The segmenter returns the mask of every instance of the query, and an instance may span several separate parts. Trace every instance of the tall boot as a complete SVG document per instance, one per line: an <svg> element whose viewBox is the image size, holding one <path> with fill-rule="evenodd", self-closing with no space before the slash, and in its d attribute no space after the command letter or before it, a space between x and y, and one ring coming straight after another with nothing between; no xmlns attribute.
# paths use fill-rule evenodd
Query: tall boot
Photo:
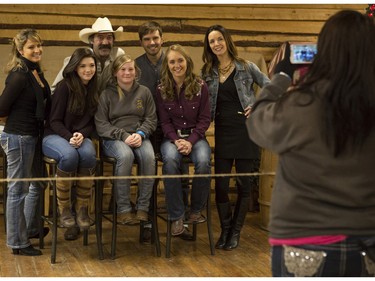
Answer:
<svg viewBox="0 0 375 281"><path fill-rule="evenodd" d="M217 203L217 208L219 216L221 227L221 233L219 238L215 246L216 249L223 249L227 241L231 228L232 215L231 206L230 202L226 202L224 203Z"/></svg>
<svg viewBox="0 0 375 281"><path fill-rule="evenodd" d="M237 200L233 217L232 221L232 225L230 233L226 243L224 247L225 250L231 250L237 248L238 244L239 244L240 234L243 225L248 211L249 201L249 197L245 197L243 198L237 198Z"/></svg>
<svg viewBox="0 0 375 281"><path fill-rule="evenodd" d="M249 203L249 211L254 213L259 212L259 204L258 200L259 196L259 190L257 186L253 186L252 190L251 188Z"/></svg>
<svg viewBox="0 0 375 281"><path fill-rule="evenodd" d="M250 177L249 181L250 185L250 191L249 210L251 212L259 212L259 201L258 203L259 195L259 176L253 177L255 176L251 177ZM252 165L251 172L254 173L259 172L260 166L260 159L258 158L252 160Z"/></svg>
<svg viewBox="0 0 375 281"><path fill-rule="evenodd" d="M65 172L57 168L56 190L57 194L57 198L58 208L60 216L60 224L67 228L71 227L75 225L75 220L71 210L71 197L70 199L72 184L72 180L68 179L74 175L74 173Z"/></svg>
<svg viewBox="0 0 375 281"><path fill-rule="evenodd" d="M88 208L91 195L91 191L93 186L93 179L83 179L77 181L76 196L77 201L76 202L76 208L77 218L76 216L77 223L81 230L89 229L90 225L90 218L88 214ZM91 169L87 169L79 168L77 176L80 177L91 177L95 174Z"/></svg>

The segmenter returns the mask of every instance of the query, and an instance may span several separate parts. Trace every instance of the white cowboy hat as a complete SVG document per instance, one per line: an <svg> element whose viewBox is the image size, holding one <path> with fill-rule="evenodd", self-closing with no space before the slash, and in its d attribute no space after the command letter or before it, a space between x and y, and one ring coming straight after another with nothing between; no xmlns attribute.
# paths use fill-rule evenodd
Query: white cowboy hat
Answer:
<svg viewBox="0 0 375 281"><path fill-rule="evenodd" d="M116 31L114 31L110 22L107 17L101 18L99 17L92 26L92 28L86 28L82 29L79 33L79 37L83 42L88 43L89 43L89 39L90 35L97 33L110 33L108 32L114 33L123 32L123 27L120 26Z"/></svg>

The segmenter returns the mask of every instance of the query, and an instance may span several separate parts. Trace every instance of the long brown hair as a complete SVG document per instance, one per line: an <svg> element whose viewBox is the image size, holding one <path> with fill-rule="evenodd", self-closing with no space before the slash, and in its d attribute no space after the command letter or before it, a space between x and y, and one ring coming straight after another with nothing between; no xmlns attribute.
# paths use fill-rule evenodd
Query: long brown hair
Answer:
<svg viewBox="0 0 375 281"><path fill-rule="evenodd" d="M349 147L360 147L375 127L375 28L374 19L353 10L343 10L328 18L318 37L317 47L318 51L305 77L291 94L295 94L296 91L310 95L313 101L317 93L323 91L322 128L327 144L332 148L333 155L337 156ZM284 99L280 100L281 105Z"/></svg>
<svg viewBox="0 0 375 281"><path fill-rule="evenodd" d="M239 61L237 62L241 63L245 68L247 64L246 61L238 56L238 52L233 40L230 34L227 29L220 25L211 25L207 30L205 34L204 41L204 48L202 58L204 64L202 68L202 76L205 77L213 73L213 68L218 66L219 62L217 56L213 52L210 46L209 42L208 37L211 32L216 31L220 32L223 36L224 40L225 40L228 51L228 53L232 60Z"/></svg>
<svg viewBox="0 0 375 281"><path fill-rule="evenodd" d="M185 58L187 67L186 72L185 79L183 83L185 87L185 95L186 99L191 100L193 96L199 92L201 87L200 83L201 79L194 73L194 65L193 61L191 57L181 45L177 44L170 46L167 50L164 58L162 63L161 72L161 81L160 90L163 98L170 100L175 100L174 85L174 81L173 76L169 69L168 64L168 56L171 51L175 51L181 54Z"/></svg>
<svg viewBox="0 0 375 281"><path fill-rule="evenodd" d="M72 55L68 63L63 71L63 76L69 89L69 96L70 94L68 109L69 112L79 115L83 114L86 107L88 108L90 113L94 113L96 110L98 102L97 83L97 70L94 75L86 87L82 82L76 71L77 67L84 58L93 58L95 63L95 69L97 65L97 61L95 56L92 50L88 48L77 48Z"/></svg>

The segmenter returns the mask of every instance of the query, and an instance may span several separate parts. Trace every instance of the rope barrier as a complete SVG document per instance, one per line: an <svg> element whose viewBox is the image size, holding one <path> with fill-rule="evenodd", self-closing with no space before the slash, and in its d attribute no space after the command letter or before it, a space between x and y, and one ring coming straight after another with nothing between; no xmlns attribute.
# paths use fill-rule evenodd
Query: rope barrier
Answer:
<svg viewBox="0 0 375 281"><path fill-rule="evenodd" d="M50 181L63 180L61 181L68 180L75 180L73 181L82 180L111 180L128 179L132 180L149 179L154 179L177 178L197 178L208 177L212 178L225 177L232 177L255 176L274 176L276 172L257 172L255 173L240 173L218 174L197 174L191 175L187 174L171 175L161 175L141 176L143 175L137 176L102 176L80 177L49 177L27 178L23 178L11 179L7 178L3 179L0 179L0 183L17 181L21 182L42 181Z"/></svg>

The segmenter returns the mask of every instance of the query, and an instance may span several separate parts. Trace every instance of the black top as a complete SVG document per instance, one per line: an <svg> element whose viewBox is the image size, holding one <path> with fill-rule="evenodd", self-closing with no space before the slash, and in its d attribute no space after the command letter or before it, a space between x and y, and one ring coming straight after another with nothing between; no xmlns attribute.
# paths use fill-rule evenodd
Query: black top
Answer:
<svg viewBox="0 0 375 281"><path fill-rule="evenodd" d="M156 65L152 64L145 53L135 59L136 65L140 68L141 72L140 79L139 77L138 83L147 87L148 87L152 94L156 104L156 91L157 87L160 83L161 75L161 70L162 62L165 56L163 51L162 54L158 61ZM153 146L155 153L160 152L160 146L163 139L163 134L160 122L160 118L158 118L157 128L150 137L151 142Z"/></svg>
<svg viewBox="0 0 375 281"><path fill-rule="evenodd" d="M4 130L4 132L12 134L38 136L41 132L41 126L49 108L50 92L48 84L40 70L38 65L21 57L25 65L23 68L19 68L12 71L7 76L4 89L2 95L0 95L0 116L3 117L8 116ZM44 88L40 87L31 71L35 69L38 71L40 78L44 85Z"/></svg>
<svg viewBox="0 0 375 281"><path fill-rule="evenodd" d="M215 157L225 159L255 159L259 158L259 147L251 141L248 135L246 125L245 126L246 117L242 114L243 110L237 93L234 81L234 70L224 83L219 83L219 88L217 100L217 104L215 122Z"/></svg>
<svg viewBox="0 0 375 281"><path fill-rule="evenodd" d="M162 54L158 61L156 65L152 64L147 57L146 53L143 54L135 59L136 65L140 68L141 72L140 79L139 77L138 83L147 87L148 87L152 94L154 98L155 101L156 99L156 91L157 87L160 82L161 65L165 55L162 52Z"/></svg>
<svg viewBox="0 0 375 281"><path fill-rule="evenodd" d="M82 115L73 114L68 111L68 104L70 95L70 91L64 79L58 85L52 97L51 113L46 123L45 131L44 135L47 136L47 135L56 134L64 138L68 141L72 138L74 132L79 132L86 138L90 136L94 130L95 126L94 120L94 116L95 112L89 109L86 102L86 107Z"/></svg>

